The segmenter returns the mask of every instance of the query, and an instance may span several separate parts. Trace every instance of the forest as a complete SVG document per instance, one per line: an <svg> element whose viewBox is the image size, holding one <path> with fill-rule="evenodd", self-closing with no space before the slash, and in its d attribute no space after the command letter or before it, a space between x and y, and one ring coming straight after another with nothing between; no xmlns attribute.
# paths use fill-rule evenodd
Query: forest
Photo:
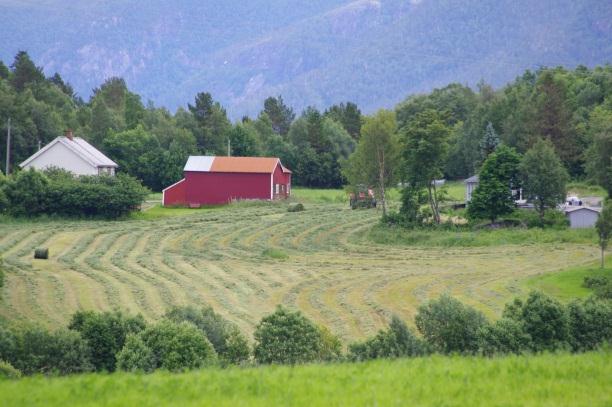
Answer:
<svg viewBox="0 0 612 407"><path fill-rule="evenodd" d="M11 118L11 166L14 171L18 164L67 129L88 140L120 165L120 170L138 179L151 190L158 191L181 178L183 165L189 154L212 154L242 156L277 156L294 172L294 185L312 187L337 188L352 180L349 159L359 145L363 126L367 126L368 118L354 102L337 103L323 111L310 107L299 113L286 104L281 95L267 98L258 117L245 117L232 124L223 106L204 90L173 113L130 91L122 78L109 78L95 90L88 101L83 100L58 73L47 77L25 51L20 51L11 63L0 62L0 156L5 158L8 118ZM405 144L403 135L427 116L438 125L439 134L444 135L439 177L454 179L466 178L478 171L487 154L487 139L513 148L520 154L524 153L540 139L548 139L572 179L590 178L604 185L589 156L602 148L590 148L601 134L609 134L612 121L612 66L606 65L590 69L581 65L571 70L560 67L528 71L499 90L481 81L475 89L455 82L426 94L411 95L393 108L389 132L398 136L400 151ZM405 181L405 177L400 173L388 179L394 182ZM371 124L370 132L377 133Z"/></svg>

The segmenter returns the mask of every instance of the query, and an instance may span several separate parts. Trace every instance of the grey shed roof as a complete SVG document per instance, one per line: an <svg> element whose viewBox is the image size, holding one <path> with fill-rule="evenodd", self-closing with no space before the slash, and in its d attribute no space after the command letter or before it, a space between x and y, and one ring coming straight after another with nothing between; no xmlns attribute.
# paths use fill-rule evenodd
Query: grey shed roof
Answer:
<svg viewBox="0 0 612 407"><path fill-rule="evenodd" d="M468 183L478 183L479 181L479 176L477 175L473 175L473 176L468 178L463 182Z"/></svg>
<svg viewBox="0 0 612 407"><path fill-rule="evenodd" d="M564 210L566 214L583 210L594 211L592 212L600 213L602 209L603 208L597 207L596 207L576 206L566 206Z"/></svg>

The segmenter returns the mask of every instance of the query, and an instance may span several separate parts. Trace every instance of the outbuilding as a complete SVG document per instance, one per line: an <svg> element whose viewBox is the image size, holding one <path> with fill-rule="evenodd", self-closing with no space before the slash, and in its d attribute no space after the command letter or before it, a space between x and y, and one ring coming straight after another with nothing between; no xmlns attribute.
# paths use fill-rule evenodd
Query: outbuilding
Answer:
<svg viewBox="0 0 612 407"><path fill-rule="evenodd" d="M465 202L468 203L471 201L473 192L477 187L479 183L479 176L477 175L473 175L475 176L470 177L464 181L466 187Z"/></svg>
<svg viewBox="0 0 612 407"><path fill-rule="evenodd" d="M291 195L291 171L283 166L279 158L271 157L229 157L207 156L190 156L184 168L184 178L163 190L162 200L163 206L181 206L198 207L204 205L212 205L225 204L234 200L270 200L286 198Z"/></svg>
<svg viewBox="0 0 612 407"><path fill-rule="evenodd" d="M575 206L567 206L564 211L569 220L571 228L587 228L594 227L601 211L601 208L597 207Z"/></svg>
<svg viewBox="0 0 612 407"><path fill-rule="evenodd" d="M57 168L66 170L78 175L114 175L118 165L113 161L82 138L78 137L74 137L72 131L68 130L65 135L56 138L19 165L24 169L33 168L39 170L44 170L50 168Z"/></svg>

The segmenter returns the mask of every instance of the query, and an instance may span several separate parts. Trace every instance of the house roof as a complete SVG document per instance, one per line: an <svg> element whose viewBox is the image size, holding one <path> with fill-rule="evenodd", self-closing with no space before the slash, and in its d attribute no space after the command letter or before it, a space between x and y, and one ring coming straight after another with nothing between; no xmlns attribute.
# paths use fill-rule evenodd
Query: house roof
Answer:
<svg viewBox="0 0 612 407"><path fill-rule="evenodd" d="M247 157L189 156L183 171L204 172L244 173L272 173L280 162L279 158L273 157ZM291 172L280 164L283 172Z"/></svg>
<svg viewBox="0 0 612 407"><path fill-rule="evenodd" d="M479 181L479 175L472 175L474 176L468 178L463 182L468 183L478 183Z"/></svg>
<svg viewBox="0 0 612 407"><path fill-rule="evenodd" d="M116 163L102 153L82 138L76 137L70 139L64 136L60 136L55 139L20 164L20 168L27 165L38 157L44 154L53 146L58 143L62 144L87 162L96 167L119 167Z"/></svg>
<svg viewBox="0 0 612 407"><path fill-rule="evenodd" d="M565 214L576 212L581 210L585 210L592 211L597 213L601 213L602 208L598 207L575 206L566 206L564 210Z"/></svg>

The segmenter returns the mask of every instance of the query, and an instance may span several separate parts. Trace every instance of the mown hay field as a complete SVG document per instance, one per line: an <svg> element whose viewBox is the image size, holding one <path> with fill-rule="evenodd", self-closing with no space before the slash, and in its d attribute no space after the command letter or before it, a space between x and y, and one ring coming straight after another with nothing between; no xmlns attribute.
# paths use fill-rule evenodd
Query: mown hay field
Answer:
<svg viewBox="0 0 612 407"><path fill-rule="evenodd" d="M609 351L574 355L563 354L491 358L469 357L433 357L334 365L272 366L253 368L208 369L181 374L159 372L149 375L140 375L127 373L78 375L58 378L30 377L15 381L0 381L0 405L19 406L224 406L485 406L580 406L588 407L611 406L610 378L612 374L612 355Z"/></svg>
<svg viewBox="0 0 612 407"><path fill-rule="evenodd" d="M347 343L371 335L386 324L393 312L411 323L419 304L446 291L494 318L500 314L504 304L515 296L527 293L526 280L539 274L590 264L599 258L593 236L571 235L572 231L551 232L581 237L577 239L542 239L541 243L515 241L511 244L432 246L375 243L368 238L381 213L375 210L350 210L346 204L333 202L316 203L312 200L304 212L288 213L286 203L240 203L221 208L174 212L170 209L158 209L155 216L123 221L69 221L47 220L6 222L0 225L0 254L4 260L6 279L0 298L0 316L12 320L36 321L51 327L63 326L75 310L82 309L104 310L119 309L157 319L172 305L210 305L250 336L260 318L281 304L303 311L308 317L327 326ZM33 254L35 247L49 247L50 260L34 260Z"/></svg>

